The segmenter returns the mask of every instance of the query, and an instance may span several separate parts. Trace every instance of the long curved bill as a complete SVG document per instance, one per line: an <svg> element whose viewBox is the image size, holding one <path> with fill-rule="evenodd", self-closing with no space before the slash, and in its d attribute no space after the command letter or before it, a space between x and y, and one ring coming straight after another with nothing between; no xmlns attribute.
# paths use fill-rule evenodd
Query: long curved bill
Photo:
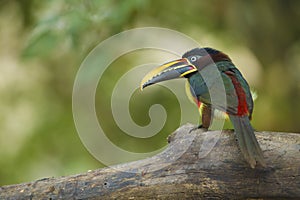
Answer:
<svg viewBox="0 0 300 200"><path fill-rule="evenodd" d="M147 74L143 79L140 86L141 90L150 85L160 82L177 78L183 77L188 74L197 71L197 69L194 65L190 63L188 59L184 58L166 63L154 69Z"/></svg>

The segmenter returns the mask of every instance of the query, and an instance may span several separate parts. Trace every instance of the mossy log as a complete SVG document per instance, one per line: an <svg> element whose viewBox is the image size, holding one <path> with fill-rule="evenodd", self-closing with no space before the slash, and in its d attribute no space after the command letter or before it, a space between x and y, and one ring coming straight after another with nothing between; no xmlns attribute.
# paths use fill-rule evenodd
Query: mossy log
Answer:
<svg viewBox="0 0 300 200"><path fill-rule="evenodd" d="M265 199L300 199L300 134L293 133L259 132L255 133L262 149L268 166L265 168L258 166L254 170L245 162L238 148L236 140L232 131L206 131L201 129L193 130L194 125L188 124L178 128L168 139L170 144L164 151L150 158L87 172L82 174L65 177L47 178L32 182L0 187L0 199L127 199L250 199L254 198Z"/></svg>

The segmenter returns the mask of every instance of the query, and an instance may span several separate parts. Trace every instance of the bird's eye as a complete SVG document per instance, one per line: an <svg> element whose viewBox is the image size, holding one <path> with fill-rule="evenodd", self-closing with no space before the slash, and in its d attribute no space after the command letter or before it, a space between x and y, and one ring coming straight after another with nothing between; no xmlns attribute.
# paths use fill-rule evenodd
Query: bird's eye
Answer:
<svg viewBox="0 0 300 200"><path fill-rule="evenodd" d="M193 62L194 62L198 59L196 58L198 57L194 56L189 59Z"/></svg>

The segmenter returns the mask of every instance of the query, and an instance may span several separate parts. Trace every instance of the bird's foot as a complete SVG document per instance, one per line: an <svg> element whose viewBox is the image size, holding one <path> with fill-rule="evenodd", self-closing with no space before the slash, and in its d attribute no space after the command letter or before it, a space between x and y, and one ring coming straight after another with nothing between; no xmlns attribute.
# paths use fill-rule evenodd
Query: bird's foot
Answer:
<svg viewBox="0 0 300 200"><path fill-rule="evenodd" d="M197 129L204 128L203 124L200 124L200 126L199 124L197 128L199 128Z"/></svg>
<svg viewBox="0 0 300 200"><path fill-rule="evenodd" d="M209 130L206 128L201 124L197 126L191 129L189 132L190 133L199 129Z"/></svg>

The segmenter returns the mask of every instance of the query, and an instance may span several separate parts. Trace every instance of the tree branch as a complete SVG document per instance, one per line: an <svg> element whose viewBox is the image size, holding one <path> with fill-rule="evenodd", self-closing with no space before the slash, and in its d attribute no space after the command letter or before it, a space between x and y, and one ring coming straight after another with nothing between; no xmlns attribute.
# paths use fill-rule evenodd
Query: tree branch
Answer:
<svg viewBox="0 0 300 200"><path fill-rule="evenodd" d="M244 199L248 198L281 199L288 198L300 199L300 134L267 132L255 132L264 153L268 167L251 169L245 161L238 148L234 135L232 131L209 131L205 132L201 129L192 131L193 125L187 124L175 131L169 138L169 145L163 152L150 158L102 169L87 172L82 174L66 177L41 179L33 182L0 187L0 199L110 199L114 198L121 199L151 199L155 198L164 199L180 199L184 198L197 199L201 198L220 199Z"/></svg>

